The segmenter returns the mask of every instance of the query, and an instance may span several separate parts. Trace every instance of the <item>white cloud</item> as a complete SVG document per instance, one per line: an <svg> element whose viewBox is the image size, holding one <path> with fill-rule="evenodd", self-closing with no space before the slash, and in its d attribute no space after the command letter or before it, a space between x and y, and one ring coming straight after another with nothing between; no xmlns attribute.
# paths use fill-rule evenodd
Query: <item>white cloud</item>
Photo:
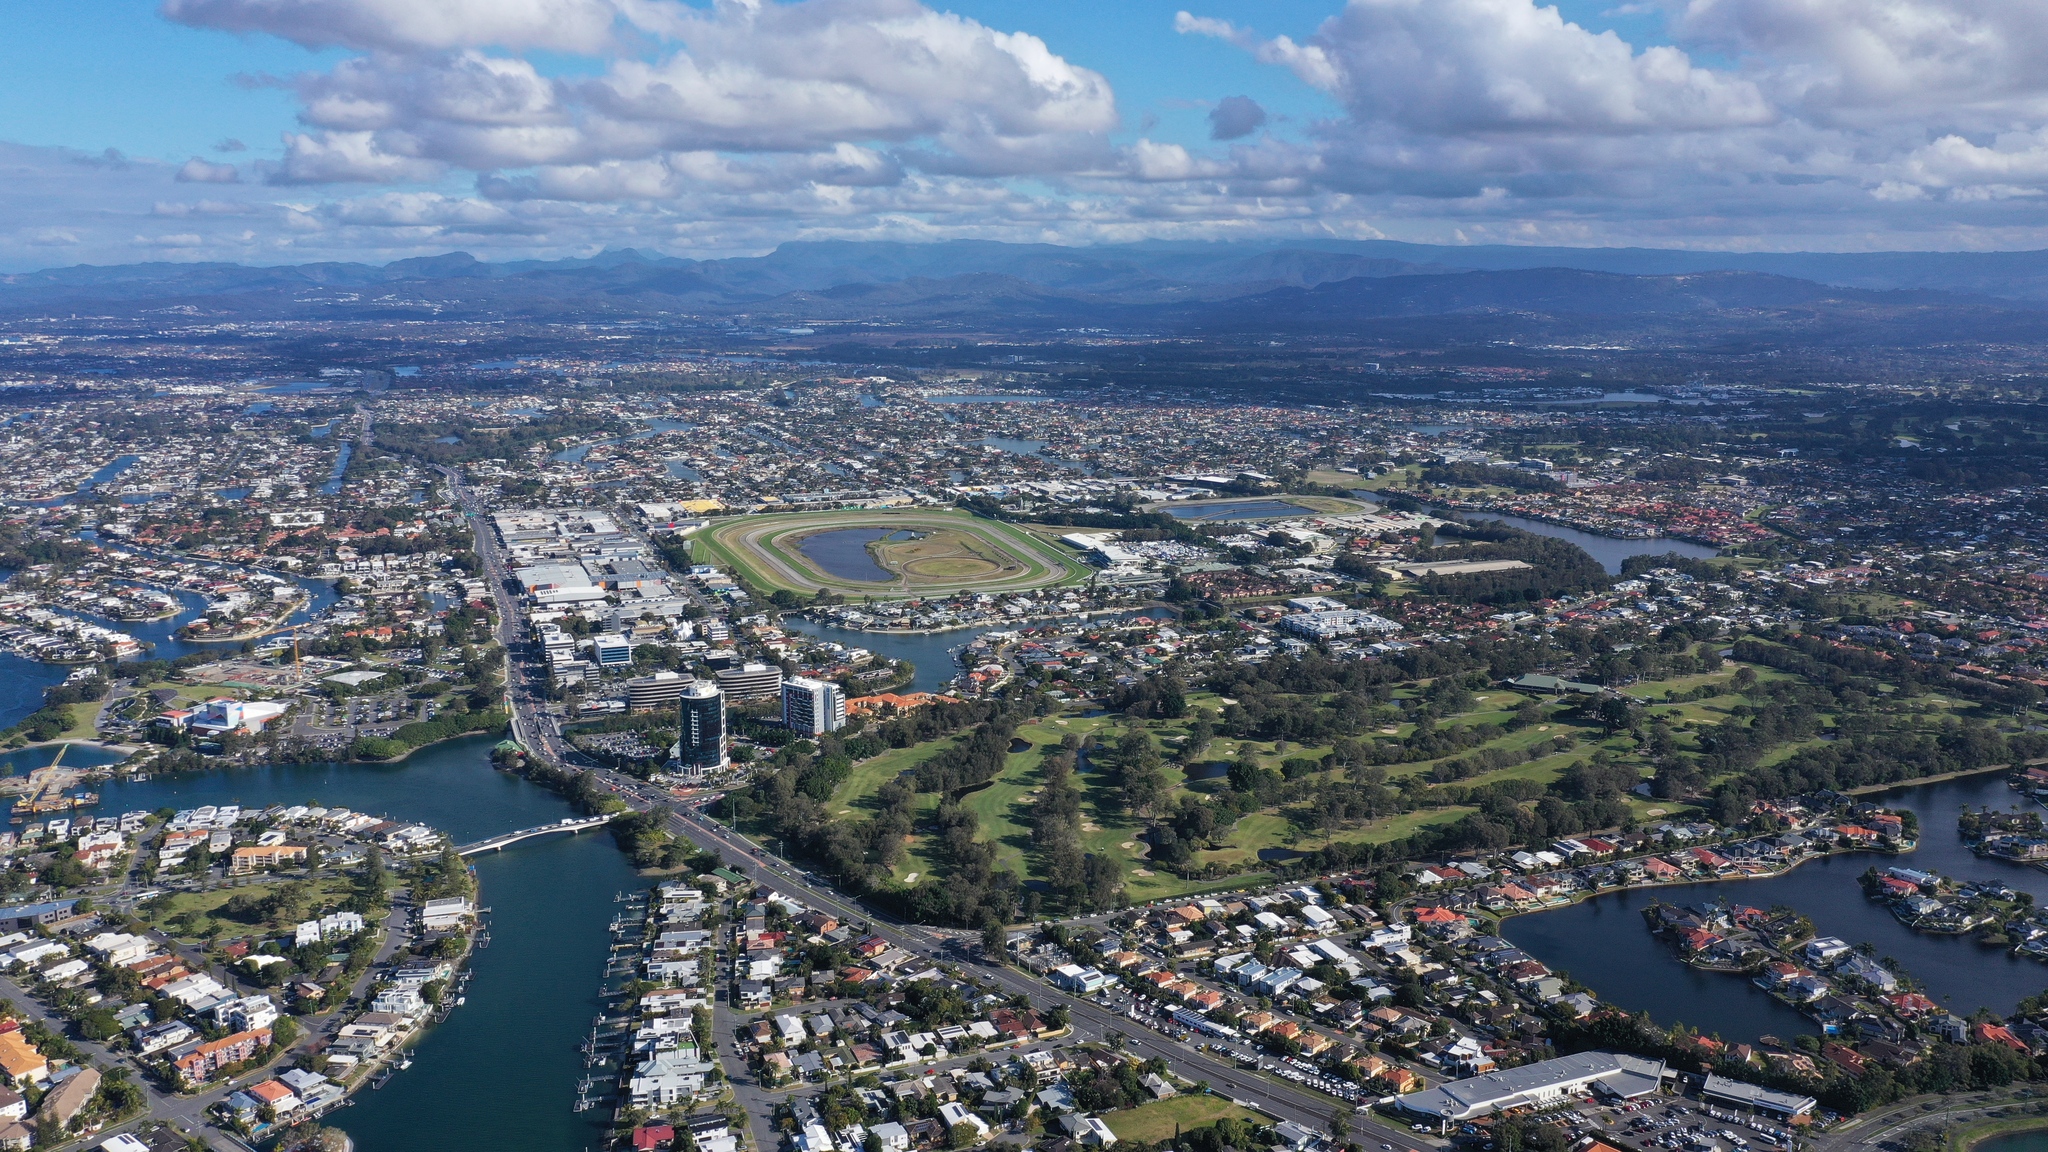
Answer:
<svg viewBox="0 0 2048 1152"><path fill-rule="evenodd" d="M1862 125L1889 122L1902 112L1909 117L1988 113L2018 114L2038 120L2048 109L2043 80L2048 80L2048 14L2033 0L1682 0L1676 25L1679 36L1743 54L1747 65L1765 79L1783 101L1816 118Z"/></svg>
<svg viewBox="0 0 2048 1152"><path fill-rule="evenodd" d="M1522 241L1564 229L1661 230L1680 236L1705 226L1755 234L1812 229L1835 213L1845 234L1977 227L1998 214L1988 207L2048 191L2048 31L2037 0L1661 0L1675 43L1641 47L1574 23L1536 0L1351 0L1300 43L1185 11L1174 22L1180 33L1221 39L1329 94L1342 113L1313 125L1306 141L1232 154L1239 173L1372 198L1384 211L1421 216L1470 213L1516 222Z"/></svg>
<svg viewBox="0 0 2048 1152"><path fill-rule="evenodd" d="M934 172L994 176L1113 170L1121 165L1107 138L1119 121L1109 81L1058 56L1033 34L1003 31L908 0L722 0L707 10L661 0L461 0L436 4L429 0L170 0L165 11L188 23L280 35L309 45L344 44L367 53L293 81L308 131L288 137L286 161L273 179L296 183L430 181L447 167L476 172L493 188L600 187L674 195L703 164L697 153L778 154L839 159L752 167L753 178L779 171L801 184L843 178L862 185L913 166ZM602 66L594 76L551 77L507 50L533 46L600 55Z"/></svg>
<svg viewBox="0 0 2048 1152"><path fill-rule="evenodd" d="M209 162L199 157L193 157L180 167L175 177L176 181L190 183L239 183L239 172L234 165Z"/></svg>
<svg viewBox="0 0 2048 1152"><path fill-rule="evenodd" d="M614 0L163 0L162 13L174 21L242 33L267 33L313 48L404 49L494 46L590 53L613 45L619 21L651 20L650 5Z"/></svg>
<svg viewBox="0 0 2048 1152"><path fill-rule="evenodd" d="M1527 0L1355 0L1323 24L1307 47L1279 38L1253 47L1339 98L1353 117L1438 134L1531 131L1647 133L1767 124L1775 114L1752 83L1695 66L1684 52L1666 46L1637 51L1612 32L1594 33L1563 19L1555 7L1538 8ZM1246 35L1222 22L1185 19L1182 29L1244 43Z"/></svg>

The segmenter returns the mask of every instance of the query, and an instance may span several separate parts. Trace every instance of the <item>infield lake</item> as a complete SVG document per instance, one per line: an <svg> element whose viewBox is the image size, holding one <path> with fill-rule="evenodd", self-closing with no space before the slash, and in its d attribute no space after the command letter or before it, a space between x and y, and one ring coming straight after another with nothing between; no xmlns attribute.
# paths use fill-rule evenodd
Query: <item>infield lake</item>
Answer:
<svg viewBox="0 0 2048 1152"><path fill-rule="evenodd" d="M798 545L798 551L828 574L839 579L877 583L890 583L896 578L877 563L867 546L880 541L906 535L903 530L865 527L829 530L804 537Z"/></svg>

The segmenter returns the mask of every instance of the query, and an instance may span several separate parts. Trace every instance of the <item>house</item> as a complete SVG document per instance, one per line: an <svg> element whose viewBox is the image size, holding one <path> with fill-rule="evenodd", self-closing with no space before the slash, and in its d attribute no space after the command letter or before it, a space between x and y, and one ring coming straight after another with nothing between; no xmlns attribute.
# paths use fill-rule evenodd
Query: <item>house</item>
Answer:
<svg viewBox="0 0 2048 1152"><path fill-rule="evenodd" d="M35 1115L39 1126L46 1120L53 1120L60 1129L71 1122L87 1105L100 1086L102 1074L89 1067L82 1067L44 1097Z"/></svg>
<svg viewBox="0 0 2048 1152"><path fill-rule="evenodd" d="M459 927L476 913L474 906L468 899L457 897L429 899L421 906L419 917L421 928L428 931L443 931Z"/></svg>
<svg viewBox="0 0 2048 1152"><path fill-rule="evenodd" d="M300 1109L304 1105L296 1093L280 1080L272 1079L250 1086L245 1092L263 1107L269 1107L275 1115L282 1117Z"/></svg>
<svg viewBox="0 0 2048 1152"><path fill-rule="evenodd" d="M1099 1118L1070 1113L1061 1118L1060 1124L1077 1143L1089 1146L1107 1146L1115 1143L1118 1139L1107 1124Z"/></svg>
<svg viewBox="0 0 2048 1152"><path fill-rule="evenodd" d="M960 1124L967 1124L975 1130L977 1141L985 1139L990 1135L991 1130L988 1124L964 1105L956 1101L943 1104L940 1108L940 1116L949 1131Z"/></svg>

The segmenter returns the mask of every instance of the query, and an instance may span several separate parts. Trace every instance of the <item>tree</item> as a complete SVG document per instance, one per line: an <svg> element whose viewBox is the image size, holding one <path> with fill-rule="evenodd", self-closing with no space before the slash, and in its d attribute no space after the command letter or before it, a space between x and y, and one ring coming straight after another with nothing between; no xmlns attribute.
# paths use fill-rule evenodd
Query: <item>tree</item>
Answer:
<svg viewBox="0 0 2048 1152"><path fill-rule="evenodd" d="M971 1147L979 1141L980 1131L973 1125L964 1121L951 1126L948 1132L948 1148L959 1149Z"/></svg>
<svg viewBox="0 0 2048 1152"><path fill-rule="evenodd" d="M1609 736L1618 731L1632 728L1636 721L1637 711L1629 700L1622 696L1610 695L1602 698L1595 712L1595 717Z"/></svg>
<svg viewBox="0 0 2048 1152"><path fill-rule="evenodd" d="M1007 960L1007 936L1004 926L1000 923L992 920L985 925L982 934L981 945L984 956L992 961L1003 962Z"/></svg>

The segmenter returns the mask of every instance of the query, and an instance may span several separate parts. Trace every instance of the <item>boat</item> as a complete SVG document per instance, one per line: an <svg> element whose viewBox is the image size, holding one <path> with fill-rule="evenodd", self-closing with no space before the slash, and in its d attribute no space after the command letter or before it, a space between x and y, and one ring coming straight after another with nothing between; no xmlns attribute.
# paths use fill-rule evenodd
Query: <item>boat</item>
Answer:
<svg viewBox="0 0 2048 1152"><path fill-rule="evenodd" d="M405 1070L410 1068L413 1063L412 1055L408 1054L402 1058L397 1066L399 1070Z"/></svg>

